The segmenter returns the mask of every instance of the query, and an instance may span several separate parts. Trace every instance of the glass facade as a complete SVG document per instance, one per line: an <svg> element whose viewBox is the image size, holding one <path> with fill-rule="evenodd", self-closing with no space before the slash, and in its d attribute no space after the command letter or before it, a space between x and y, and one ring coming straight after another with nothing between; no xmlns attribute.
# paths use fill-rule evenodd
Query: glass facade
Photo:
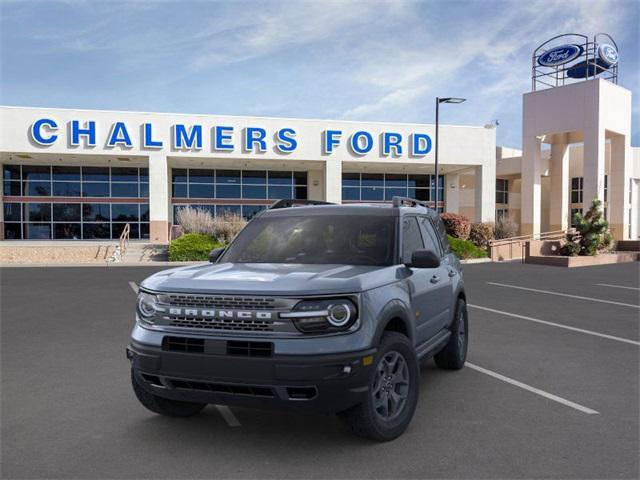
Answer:
<svg viewBox="0 0 640 480"><path fill-rule="evenodd" d="M391 201L394 196L407 197L429 202L435 202L435 175L403 174L363 173L342 173L342 196L343 202L366 202ZM444 176L440 175L438 181L438 192L439 204L443 205L445 200L444 183Z"/></svg>
<svg viewBox="0 0 640 480"><path fill-rule="evenodd" d="M148 169L135 167L95 167L32 165L3 165L3 174L5 239L117 239L127 223L131 226L131 238L149 238Z"/></svg>
<svg viewBox="0 0 640 480"><path fill-rule="evenodd" d="M213 216L227 213L235 213L249 219L278 199L307 199L308 194L307 183L307 172L285 171L210 169L172 168L172 179L173 218L175 224L177 211L187 206L205 209L211 212Z"/></svg>

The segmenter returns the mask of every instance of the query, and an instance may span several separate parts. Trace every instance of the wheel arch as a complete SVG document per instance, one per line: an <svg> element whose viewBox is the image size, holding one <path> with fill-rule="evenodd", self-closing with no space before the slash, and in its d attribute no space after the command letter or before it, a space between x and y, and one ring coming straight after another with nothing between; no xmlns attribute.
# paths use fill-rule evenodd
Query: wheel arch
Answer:
<svg viewBox="0 0 640 480"><path fill-rule="evenodd" d="M383 334L387 331L392 331L400 333L406 336L413 343L415 334L412 322L410 320L410 309L402 302L397 300L393 300L386 305L380 315L374 339L374 344L379 345Z"/></svg>

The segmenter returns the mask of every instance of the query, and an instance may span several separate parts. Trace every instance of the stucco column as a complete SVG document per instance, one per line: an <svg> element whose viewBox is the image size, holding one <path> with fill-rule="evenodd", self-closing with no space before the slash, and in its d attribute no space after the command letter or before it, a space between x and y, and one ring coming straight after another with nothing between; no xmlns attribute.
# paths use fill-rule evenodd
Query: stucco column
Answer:
<svg viewBox="0 0 640 480"><path fill-rule="evenodd" d="M585 212L590 208L592 201L596 198L603 202L604 198L605 155L605 131L597 125L596 127L585 129L584 134L583 178L583 212Z"/></svg>
<svg viewBox="0 0 640 480"><path fill-rule="evenodd" d="M550 210L549 215L550 231L566 230L568 226L569 186L569 149L566 140L566 135L562 135L559 142L554 142L551 147L550 170Z"/></svg>
<svg viewBox="0 0 640 480"><path fill-rule="evenodd" d="M494 221L495 217L496 177L496 172L495 159L484 164L475 167L475 222L489 222Z"/></svg>
<svg viewBox="0 0 640 480"><path fill-rule="evenodd" d="M445 175L445 211L453 213L459 213L460 199L460 195L459 174L455 173L450 173Z"/></svg>
<svg viewBox="0 0 640 480"><path fill-rule="evenodd" d="M629 233L629 208L630 182L632 163L632 152L628 135L614 135L611 140L611 148L610 171L608 181L608 197L610 226L611 232L616 240L622 240L630 238Z"/></svg>
<svg viewBox="0 0 640 480"><path fill-rule="evenodd" d="M150 217L150 242L165 244L169 242L169 208L170 204L168 163L166 155L160 153L149 155L149 195Z"/></svg>
<svg viewBox="0 0 640 480"><path fill-rule="evenodd" d="M342 200L342 161L335 159L327 159L324 164L324 183L323 187L324 191L324 200L328 202L341 204Z"/></svg>
<svg viewBox="0 0 640 480"><path fill-rule="evenodd" d="M542 171L541 152L541 139L532 135L523 137L522 178L522 191L521 200L522 204L521 215L521 235L540 234L541 208L541 175Z"/></svg>

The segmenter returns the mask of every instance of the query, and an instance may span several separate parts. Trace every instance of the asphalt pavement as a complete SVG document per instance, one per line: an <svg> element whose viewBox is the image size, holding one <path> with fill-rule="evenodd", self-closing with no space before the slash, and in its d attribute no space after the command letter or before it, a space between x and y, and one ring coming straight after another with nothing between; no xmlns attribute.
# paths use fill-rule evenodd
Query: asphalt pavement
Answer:
<svg viewBox="0 0 640 480"><path fill-rule="evenodd" d="M201 415L186 420L156 416L142 407L132 394L124 351L133 322L135 299L133 287L159 267L0 268L1 478L489 478L639 478L639 365L640 269L637 263L573 269L512 263L465 265L470 317L469 365L459 372L438 371L431 360L423 365L420 402L407 433L391 443L376 444L351 436L334 417L209 406Z"/></svg>

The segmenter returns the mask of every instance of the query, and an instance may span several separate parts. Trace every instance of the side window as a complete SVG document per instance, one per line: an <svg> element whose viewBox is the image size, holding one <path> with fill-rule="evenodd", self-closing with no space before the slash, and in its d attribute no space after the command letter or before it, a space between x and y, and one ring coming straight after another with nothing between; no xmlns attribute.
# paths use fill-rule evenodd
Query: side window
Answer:
<svg viewBox="0 0 640 480"><path fill-rule="evenodd" d="M421 217L419 221L422 234L424 240L425 248L433 251L440 256L442 256L442 250L440 246L440 242L433 228L433 226L429 219L425 217Z"/></svg>
<svg viewBox="0 0 640 480"><path fill-rule="evenodd" d="M411 260L412 253L416 250L424 248L423 246L423 242L416 217L405 217L403 220L403 249L402 251L403 261L406 262Z"/></svg>
<svg viewBox="0 0 640 480"><path fill-rule="evenodd" d="M433 221L436 232L438 235L445 255L451 253L451 252L446 231L445 226L442 220L439 217Z"/></svg>

